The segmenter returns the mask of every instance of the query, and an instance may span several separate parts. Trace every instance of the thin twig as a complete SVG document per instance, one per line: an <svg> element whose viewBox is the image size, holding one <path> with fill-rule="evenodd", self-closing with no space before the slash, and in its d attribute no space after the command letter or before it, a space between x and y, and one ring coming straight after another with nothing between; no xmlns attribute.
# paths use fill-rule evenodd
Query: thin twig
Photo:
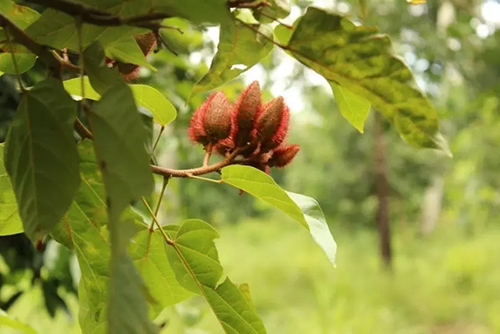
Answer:
<svg viewBox="0 0 500 334"><path fill-rule="evenodd" d="M152 148L151 157L152 157L155 151L160 140L162 134L165 129L165 126L162 125L160 129L159 133Z"/></svg>
<svg viewBox="0 0 500 334"><path fill-rule="evenodd" d="M65 62L54 55L47 47L36 42L14 23L1 13L0 14L0 26L10 33L15 42L24 46L30 51L39 57L50 69L55 77L60 77L62 68L67 68L79 73L79 68L71 63Z"/></svg>
<svg viewBox="0 0 500 334"><path fill-rule="evenodd" d="M239 19L235 19L238 21L246 27L250 29L255 32L255 33L260 35L266 39L270 42L279 47L285 50L288 50L288 47L277 42L271 37L268 36L252 26L252 25L245 22Z"/></svg>
<svg viewBox="0 0 500 334"><path fill-rule="evenodd" d="M83 138L89 139L93 140L94 139L93 135L87 127L83 124L79 118L77 118L75 122L75 129L79 135Z"/></svg>
<svg viewBox="0 0 500 334"><path fill-rule="evenodd" d="M159 210L161 206L162 201L166 188L171 177L169 176L167 177L163 177L163 181L161 190L159 196L154 212L154 216L157 217ZM151 232L155 229L153 229L154 225L154 221L152 221L149 227L150 232Z"/></svg>
<svg viewBox="0 0 500 334"><path fill-rule="evenodd" d="M264 11L260 11L259 14L268 18L278 23L286 28L290 30L292 30L295 28L292 26L282 22L278 19L270 15L265 13Z"/></svg>
<svg viewBox="0 0 500 334"><path fill-rule="evenodd" d="M211 144L210 142L206 148L206 150L203 161L203 166L208 166L210 158L212 153L213 146L212 142Z"/></svg>

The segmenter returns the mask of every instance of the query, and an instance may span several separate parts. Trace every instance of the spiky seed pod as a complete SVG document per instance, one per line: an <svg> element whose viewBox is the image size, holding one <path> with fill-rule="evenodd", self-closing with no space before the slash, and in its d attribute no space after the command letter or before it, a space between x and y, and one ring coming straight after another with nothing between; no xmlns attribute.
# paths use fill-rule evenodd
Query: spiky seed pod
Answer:
<svg viewBox="0 0 500 334"><path fill-rule="evenodd" d="M256 124L256 128L261 145L259 149L263 152L266 152L279 146L285 139L288 131L289 117L289 109L284 102L283 97L279 96L268 103L263 107L257 118Z"/></svg>
<svg viewBox="0 0 500 334"><path fill-rule="evenodd" d="M156 44L156 38L153 32L148 33L139 35L135 35L134 38L139 46L143 54L146 56L152 52L154 47ZM118 69L120 73L126 81L136 80L139 76L140 66L133 64L116 61L115 65Z"/></svg>
<svg viewBox="0 0 500 334"><path fill-rule="evenodd" d="M235 105L233 113L233 131L232 136L237 147L242 147L248 144L252 139L252 132L257 114L261 107L262 102L260 86L258 81L254 81L244 89Z"/></svg>
<svg viewBox="0 0 500 334"><path fill-rule="evenodd" d="M225 139L229 136L231 129L231 105L223 92L218 92L211 95L209 103L203 118L203 124L205 132L209 141L215 145L218 141Z"/></svg>
<svg viewBox="0 0 500 334"><path fill-rule="evenodd" d="M204 115L210 103L210 99L207 99L201 106L196 109L193 115L190 120L190 126L188 129L188 135L191 140L196 143L203 144L201 145L207 146L209 142L208 138L205 132L203 122Z"/></svg>
<svg viewBox="0 0 500 334"><path fill-rule="evenodd" d="M156 44L156 37L154 33L153 32L149 32L149 33L137 35L134 36L135 41L136 41L144 55L146 56L150 54L153 50L153 49Z"/></svg>
<svg viewBox="0 0 500 334"><path fill-rule="evenodd" d="M267 164L271 167L276 167L280 168L284 167L290 163L294 158L300 150L300 146L296 144L281 146L275 150L274 150L272 155Z"/></svg>

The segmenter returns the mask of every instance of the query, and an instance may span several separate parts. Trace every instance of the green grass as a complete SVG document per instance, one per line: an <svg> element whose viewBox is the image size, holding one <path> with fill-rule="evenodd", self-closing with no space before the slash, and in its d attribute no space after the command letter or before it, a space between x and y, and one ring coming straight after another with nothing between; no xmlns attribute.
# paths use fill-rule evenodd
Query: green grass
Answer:
<svg viewBox="0 0 500 334"><path fill-rule="evenodd" d="M225 272L234 282L250 284L253 300L266 325L269 333L280 334L306 333L310 334L337 333L370 334L405 333L462 333L473 334L500 333L500 232L496 230L477 232L471 236L454 226L436 232L428 238L422 238L408 230L397 233L394 238L394 269L392 273L383 272L379 265L377 235L371 232L345 233L334 231L339 247L337 269L332 268L326 257L312 241L305 230L292 221L277 219L263 222L249 221L236 225L219 228L222 237L217 242L221 261L225 268ZM185 333L222 333L221 329L207 307L203 306L203 316L195 327L206 331L185 331ZM187 305L204 305L201 300L194 300Z"/></svg>
<svg viewBox="0 0 500 334"><path fill-rule="evenodd" d="M479 334L500 333L500 229L491 229L471 234L456 226L449 226L437 231L428 238L422 238L408 228L394 232L394 269L391 274L381 269L378 254L378 241L374 231L347 232L333 229L339 247L337 268L333 268L323 253L311 239L307 231L290 219L280 217L263 221L248 220L237 225L217 227L221 235L217 242L220 258L226 273L234 282L250 284L253 300L270 334L379 334ZM68 299L73 318L59 310L55 319L50 319L42 303L40 289L33 289L8 312L36 328L39 333L78 333L76 299ZM222 333L222 329L202 298L196 297L166 312L170 322L162 333L195 334Z"/></svg>

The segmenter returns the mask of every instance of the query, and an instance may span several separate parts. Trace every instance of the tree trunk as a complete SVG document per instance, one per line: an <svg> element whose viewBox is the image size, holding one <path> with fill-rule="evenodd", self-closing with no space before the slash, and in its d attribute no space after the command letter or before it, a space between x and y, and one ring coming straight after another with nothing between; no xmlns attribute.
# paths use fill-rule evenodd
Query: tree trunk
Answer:
<svg viewBox="0 0 500 334"><path fill-rule="evenodd" d="M431 234L435 228L439 219L444 188L444 184L443 179L439 176L435 176L431 183L427 188L425 192L423 201L422 205L421 216L421 232L423 236L427 236Z"/></svg>
<svg viewBox="0 0 500 334"><path fill-rule="evenodd" d="M387 151L382 125L382 117L379 113L375 113L374 126L374 148L375 188L378 204L376 219L378 226L380 249L380 253L383 263L386 268L390 269L392 264L391 234L390 230L389 211L389 191L388 174Z"/></svg>

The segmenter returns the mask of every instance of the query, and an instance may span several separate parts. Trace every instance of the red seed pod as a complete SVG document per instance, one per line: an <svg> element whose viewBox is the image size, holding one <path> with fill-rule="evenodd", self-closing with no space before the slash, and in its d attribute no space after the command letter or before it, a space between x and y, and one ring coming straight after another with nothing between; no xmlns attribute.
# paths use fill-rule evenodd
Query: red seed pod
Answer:
<svg viewBox="0 0 500 334"><path fill-rule="evenodd" d="M152 52L154 47L156 44L156 37L154 33L153 32L149 32L149 33L139 35L135 35L134 38L139 46L144 55L146 56Z"/></svg>
<svg viewBox="0 0 500 334"><path fill-rule="evenodd" d="M229 155L232 150L234 150L235 146L234 142L231 136L229 136L229 137L218 142L216 146L214 148L215 152L225 157Z"/></svg>
<svg viewBox="0 0 500 334"><path fill-rule="evenodd" d="M258 161L252 161L248 163L247 164L247 165L258 169L268 174L270 174L271 169L270 168L266 163Z"/></svg>
<svg viewBox="0 0 500 334"><path fill-rule="evenodd" d="M279 96L268 103L264 106L258 116L256 123L256 128L261 145L260 149L262 152L266 152L279 146L285 139L288 131L289 119L289 109L283 101L283 97Z"/></svg>
<svg viewBox="0 0 500 334"><path fill-rule="evenodd" d="M253 140L251 133L254 126L255 120L262 103L261 93L259 83L258 81L254 81L247 87L243 91L235 105L233 113L233 131L232 136L234 139L236 146L243 147Z"/></svg>
<svg viewBox="0 0 500 334"><path fill-rule="evenodd" d="M123 78L128 82L139 78L139 76L140 66L134 64L119 62L118 60L115 64Z"/></svg>
<svg viewBox="0 0 500 334"><path fill-rule="evenodd" d="M203 116L203 126L209 142L215 144L221 140L225 139L229 136L231 129L231 110L232 108L226 96L223 92L218 92L213 94L209 98L210 102Z"/></svg>
<svg viewBox="0 0 500 334"><path fill-rule="evenodd" d="M300 150L300 146L296 144L281 146L274 151L272 156L268 162L269 166L274 167L282 168L289 164L294 158Z"/></svg>
<svg viewBox="0 0 500 334"><path fill-rule="evenodd" d="M203 121L204 115L208 107L211 100L209 98L199 107L195 111L190 121L190 126L188 129L188 135L190 139L194 142L201 144L205 146L208 145L209 141L204 129Z"/></svg>

